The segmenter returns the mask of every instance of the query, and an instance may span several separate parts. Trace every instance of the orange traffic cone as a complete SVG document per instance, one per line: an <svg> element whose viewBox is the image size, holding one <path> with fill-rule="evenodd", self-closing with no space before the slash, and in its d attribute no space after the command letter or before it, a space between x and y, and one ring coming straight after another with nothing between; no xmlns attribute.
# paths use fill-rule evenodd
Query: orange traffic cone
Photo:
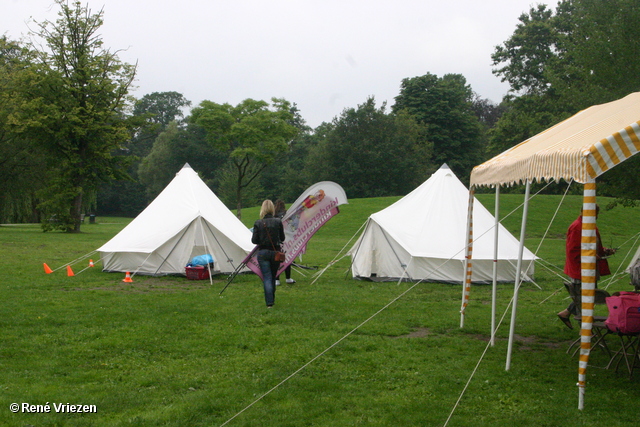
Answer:
<svg viewBox="0 0 640 427"><path fill-rule="evenodd" d="M69 277L74 276L74 274L72 270L70 265L68 265L67 268L67 274Z"/></svg>
<svg viewBox="0 0 640 427"><path fill-rule="evenodd" d="M94 263L91 258L89 262L89 267L94 267Z"/></svg>
<svg viewBox="0 0 640 427"><path fill-rule="evenodd" d="M42 265L44 266L44 270L46 274L50 274L54 272L50 269L50 267L45 263Z"/></svg>
<svg viewBox="0 0 640 427"><path fill-rule="evenodd" d="M129 283L133 282L133 281L130 275L130 272L126 272L126 275L124 279L123 278L123 282L125 282Z"/></svg>

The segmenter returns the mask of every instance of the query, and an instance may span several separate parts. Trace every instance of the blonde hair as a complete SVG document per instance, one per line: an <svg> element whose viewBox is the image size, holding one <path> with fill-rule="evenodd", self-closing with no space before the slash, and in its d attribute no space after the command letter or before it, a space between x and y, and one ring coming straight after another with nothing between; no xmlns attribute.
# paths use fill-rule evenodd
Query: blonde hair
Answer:
<svg viewBox="0 0 640 427"><path fill-rule="evenodd" d="M274 215L275 211L274 205L272 201L268 199L263 201L260 211L260 217L261 219L265 217L265 216L269 214Z"/></svg>

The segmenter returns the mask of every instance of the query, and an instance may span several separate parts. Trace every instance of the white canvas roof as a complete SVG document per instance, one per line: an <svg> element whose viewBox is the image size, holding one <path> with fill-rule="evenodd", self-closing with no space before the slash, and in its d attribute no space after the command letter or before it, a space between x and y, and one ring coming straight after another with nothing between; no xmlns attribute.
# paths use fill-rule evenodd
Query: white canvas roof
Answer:
<svg viewBox="0 0 640 427"><path fill-rule="evenodd" d="M474 168L471 174L471 185L510 185L530 181L573 180L582 183L595 178L640 151L640 91L615 101L590 107L562 122L515 146Z"/></svg>
<svg viewBox="0 0 640 427"><path fill-rule="evenodd" d="M251 232L216 196L189 165L185 164L175 177L147 208L119 233L99 249L105 271L117 271L156 275L175 274L184 274L186 265L193 256L211 254L215 261L215 270L224 273L233 272L254 246L251 242Z"/></svg>
<svg viewBox="0 0 640 427"><path fill-rule="evenodd" d="M464 277L465 244L467 239L466 228L469 194L468 190L445 164L419 187L389 207L370 216L364 232L351 250L352 260L352 273L354 277L374 277L379 279L404 277L414 280L461 282ZM476 200L473 213L474 244L473 259L473 282L492 282L494 239L493 229L495 221L493 215ZM498 250L498 281L514 281L518 254L518 241L500 224ZM526 262L525 272L530 278L534 270L534 255L525 249L524 258Z"/></svg>

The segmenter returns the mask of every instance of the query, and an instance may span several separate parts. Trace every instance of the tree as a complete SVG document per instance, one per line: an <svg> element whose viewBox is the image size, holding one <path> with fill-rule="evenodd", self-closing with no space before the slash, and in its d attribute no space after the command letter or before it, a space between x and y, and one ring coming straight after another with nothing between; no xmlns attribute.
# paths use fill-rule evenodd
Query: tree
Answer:
<svg viewBox="0 0 640 427"><path fill-rule="evenodd" d="M609 171L600 178L597 193L617 198L607 207L612 207L618 204L625 206L637 206L640 202L640 172L640 156L635 155Z"/></svg>
<svg viewBox="0 0 640 427"><path fill-rule="evenodd" d="M206 140L205 133L202 128L192 125L182 128L174 121L169 124L164 132L157 137L151 151L140 163L137 173L140 181L146 188L146 200L151 201L158 195L175 176L178 171L187 163L200 174L204 181L213 181L216 172L227 162L227 155L211 149Z"/></svg>
<svg viewBox="0 0 640 427"><path fill-rule="evenodd" d="M90 9L77 2L70 6L63 0L54 0L60 6L59 19L55 22L38 23L39 32L32 34L43 39L48 49L33 47L40 61L32 67L35 75L28 90L25 89L23 107L13 116L12 129L38 143L38 148L45 150L51 161L50 167L56 175L46 190L40 193L44 201L40 206L46 216L43 225L45 230L53 227L75 232L80 231L81 215L85 196L95 195L99 183L110 179L123 177L126 166L126 157L112 155L130 136L125 110L128 102L127 93L136 73L136 67L120 62L115 53L103 48L103 43L97 32L103 22L103 11L93 14ZM52 223L45 220L55 215L56 222Z"/></svg>
<svg viewBox="0 0 640 427"><path fill-rule="evenodd" d="M493 64L499 67L492 71L509 83L511 95L531 95L546 96L555 102L563 103L562 108L572 114L591 105L614 100L640 89L640 47L637 42L640 37L640 29L636 24L640 16L637 0L615 0L604 2L597 0L563 0L558 3L555 13L542 4L519 17L520 22L511 37L501 45L497 46L492 56ZM546 108L552 104L547 102Z"/></svg>
<svg viewBox="0 0 640 427"><path fill-rule="evenodd" d="M555 25L562 34L558 58L549 71L549 81L552 86L562 97L571 98L576 111L597 104L614 100L640 90L640 27L636 24L640 18L640 8L637 0L612 0L605 2L598 0L566 0L559 3L556 10Z"/></svg>
<svg viewBox="0 0 640 427"><path fill-rule="evenodd" d="M525 140L570 116L569 109L559 98L548 95L523 95L519 97L506 97L500 105L504 112L492 128L488 130L488 142L486 152L489 156L493 156Z"/></svg>
<svg viewBox="0 0 640 427"><path fill-rule="evenodd" d="M573 108L564 101L552 83L551 70L561 64L562 52L566 47L572 27L568 4L562 4L562 16L557 16L545 5L539 5L522 14L512 36L501 45L497 46L491 57L496 68L492 72L501 77L501 81L510 83L510 93L500 104L504 112L495 125L489 131L488 155L495 155L532 136L571 115Z"/></svg>
<svg viewBox="0 0 640 427"><path fill-rule="evenodd" d="M403 79L400 94L395 98L396 104L392 107L395 114L403 111L415 118L418 123L426 126L426 139L433 144L433 154L432 161L439 165L446 163L463 180L470 175L471 169L480 162L485 142L485 136L480 122L473 109L474 94L464 77L458 74L447 74L441 78L429 73L423 76Z"/></svg>
<svg viewBox="0 0 640 427"><path fill-rule="evenodd" d="M29 65L33 59L33 52L21 45L2 36L0 40L0 223L19 222L36 222L40 220L35 206L37 202L36 192L42 187L46 177L46 165L44 155L39 151L33 150L31 141L25 136L15 133L9 123L22 102L21 82L31 79Z"/></svg>
<svg viewBox="0 0 640 427"><path fill-rule="evenodd" d="M215 193L224 204L231 209L238 205L237 178L237 170L235 166L232 162L228 162L221 166L216 173L214 180L207 182L208 185L216 188ZM255 179L243 186L241 194L242 199L240 201L243 206L259 206L264 198L269 198L275 201L276 196L268 196L259 179ZM269 182L270 187L269 194L273 194L274 183Z"/></svg>
<svg viewBox="0 0 640 427"><path fill-rule="evenodd" d="M229 104L217 104L210 101L202 101L199 106L192 110L190 121L204 128L207 133L207 139L214 149L228 153L231 163L235 169L237 216L241 218L242 200L242 191L259 177L262 171L269 165L273 163L278 153L288 150L290 141L297 135L297 128L290 123L293 118L290 103L283 99L272 98L271 109L267 102L248 99L243 101L235 107Z"/></svg>
<svg viewBox="0 0 640 427"><path fill-rule="evenodd" d="M488 130L495 126L495 125L504 112L505 107L503 105L497 104L488 99L483 98L479 95L474 93L471 109L474 113L484 128Z"/></svg>
<svg viewBox="0 0 640 427"><path fill-rule="evenodd" d="M113 155L122 155L132 157L127 173L131 179L111 181L100 186L97 203L99 214L134 216L138 214L146 207L149 197L155 197L157 191L146 188L140 181L138 173L142 160L152 152L154 142L168 127L172 123L177 123L180 128L184 127L183 118L183 109L192 103L176 92L155 92L145 95L135 102L130 121L137 126L137 132ZM169 181L159 181L151 180L150 185L154 187L160 185L162 189ZM170 176L178 170L186 160L182 159L182 163L173 168L166 171ZM192 133L186 134L190 136L196 136ZM158 157L157 152L153 157Z"/></svg>
<svg viewBox="0 0 640 427"><path fill-rule="evenodd" d="M132 112L134 117L140 117L146 119L148 125L139 134L135 135L130 146L132 153L140 157L144 157L149 154L154 141L160 133L164 131L171 122L180 122L184 117L183 108L191 106L191 101L187 100L182 94L174 91L167 92L155 92L145 95L140 99L136 101Z"/></svg>
<svg viewBox="0 0 640 427"><path fill-rule="evenodd" d="M598 0L561 0L554 13L543 5L531 9L528 15L523 14L514 33L502 46L498 46L492 56L495 65L500 67L493 72L511 85L510 94L503 102L506 112L491 131L491 146L494 151L500 151L524 140L589 106L611 101L640 90L640 29L637 25L640 13L637 0L614 0L605 2ZM639 186L635 183L628 185L638 174L638 161L627 161L601 177L600 194L620 197L628 205L629 200L640 198Z"/></svg>
<svg viewBox="0 0 640 427"><path fill-rule="evenodd" d="M310 150L318 142L314 134L301 115L297 106L294 102L290 109L294 119L289 122L299 131L289 144L289 149L277 154L275 161L263 171L260 177L260 186L264 191L260 198L281 199L285 201L294 201L305 190L314 183L309 170L305 169L305 162Z"/></svg>
<svg viewBox="0 0 640 427"><path fill-rule="evenodd" d="M406 194L413 189L425 178L428 168L429 146L424 143L423 129L413 118L402 112L398 114L387 114L385 102L380 108L376 107L374 98L370 97L355 109L345 109L340 116L334 119L318 149L308 160L307 169L315 173L315 180L332 180L341 185L349 197L356 198L389 196Z"/></svg>
<svg viewBox="0 0 640 427"><path fill-rule="evenodd" d="M519 21L513 34L504 44L496 47L492 55L493 65L501 66L493 70L494 74L501 76L501 81L509 83L512 92L527 94L544 94L549 88L548 80L545 73L551 61L556 55L559 36L553 21L553 11L549 10L546 5L540 4L535 8L531 8L528 14L521 14Z"/></svg>

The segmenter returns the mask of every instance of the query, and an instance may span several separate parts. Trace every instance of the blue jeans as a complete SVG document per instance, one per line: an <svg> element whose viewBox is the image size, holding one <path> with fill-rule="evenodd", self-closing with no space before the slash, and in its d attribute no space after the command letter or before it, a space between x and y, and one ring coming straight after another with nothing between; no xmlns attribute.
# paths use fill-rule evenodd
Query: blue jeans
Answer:
<svg viewBox="0 0 640 427"><path fill-rule="evenodd" d="M265 300L267 306L273 306L275 299L275 280L279 264L278 262L274 262L274 251L265 249L260 249L257 254L257 258L263 277Z"/></svg>

